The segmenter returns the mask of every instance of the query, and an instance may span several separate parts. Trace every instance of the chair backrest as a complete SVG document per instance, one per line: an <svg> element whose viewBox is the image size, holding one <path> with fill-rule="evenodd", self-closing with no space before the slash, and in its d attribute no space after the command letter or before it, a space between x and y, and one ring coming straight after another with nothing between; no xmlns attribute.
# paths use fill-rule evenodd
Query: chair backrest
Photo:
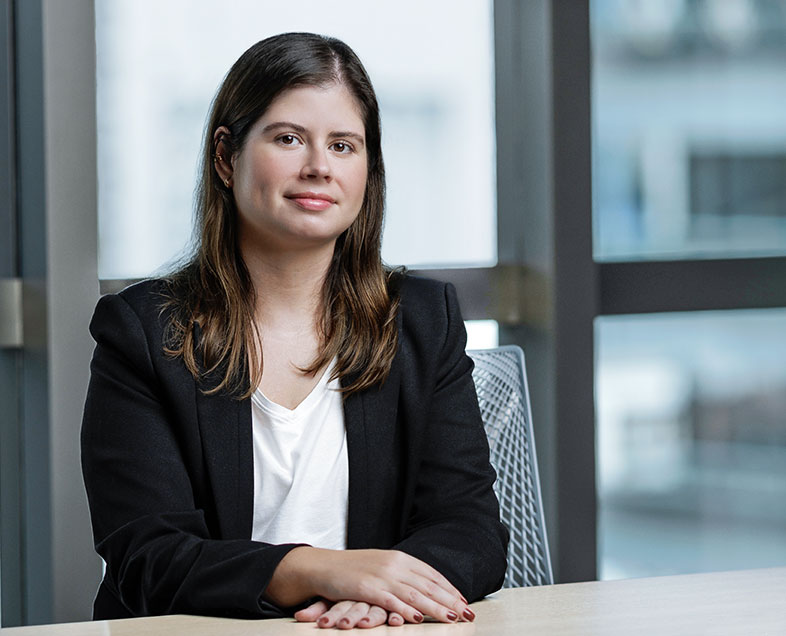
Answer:
<svg viewBox="0 0 786 636"><path fill-rule="evenodd" d="M508 566L503 587L515 587L552 584L553 580L542 503L523 350L516 346L505 346L494 349L467 351L475 364L473 375L482 417L490 445L490 460L498 475L494 488L500 503L500 517L510 531Z"/></svg>

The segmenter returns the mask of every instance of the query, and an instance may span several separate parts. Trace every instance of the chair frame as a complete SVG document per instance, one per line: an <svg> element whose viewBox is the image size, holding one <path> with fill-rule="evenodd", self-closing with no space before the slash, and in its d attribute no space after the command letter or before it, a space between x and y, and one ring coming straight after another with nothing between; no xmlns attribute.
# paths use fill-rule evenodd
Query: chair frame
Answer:
<svg viewBox="0 0 786 636"><path fill-rule="evenodd" d="M473 379L478 389L478 379L475 372L481 367L494 378L504 380L503 376L488 369L487 363L501 357L509 363L515 363L521 388L522 409L526 421L521 432L525 436L524 462L529 464L530 479L533 492L529 493L535 508L528 517L525 511L518 511L509 506L503 506L499 488L501 470L495 461L495 449L491 449L492 464L499 475L494 489L501 501L501 518L515 536L517 546L522 539L521 549L526 550L526 536L530 536L541 543L543 553L532 558L538 571L529 574L525 566L524 572L518 573L518 566L513 567L513 558L521 558L526 566L526 556L510 550L508 557L508 568L503 587L514 587L549 584L554 582L544 515L528 384L526 374L526 364L524 352L520 347L513 345L504 345L496 348L466 351L476 365L473 371ZM490 413L483 412L482 398L479 402L484 420L484 426L488 434L490 430ZM497 441L490 438L490 444Z"/></svg>

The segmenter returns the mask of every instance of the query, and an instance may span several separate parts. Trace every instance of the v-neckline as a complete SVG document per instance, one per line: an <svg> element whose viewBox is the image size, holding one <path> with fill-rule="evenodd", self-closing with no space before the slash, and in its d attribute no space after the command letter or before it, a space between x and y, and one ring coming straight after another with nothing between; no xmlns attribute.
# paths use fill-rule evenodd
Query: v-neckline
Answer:
<svg viewBox="0 0 786 636"><path fill-rule="evenodd" d="M303 413L309 411L321 398L324 393L323 388L329 383L329 379L335 364L335 358L326 366L317 382L308 393L295 407L291 409L274 401L268 397L262 392L261 387L258 386L252 395L252 400L256 405L272 414L289 419L295 419Z"/></svg>

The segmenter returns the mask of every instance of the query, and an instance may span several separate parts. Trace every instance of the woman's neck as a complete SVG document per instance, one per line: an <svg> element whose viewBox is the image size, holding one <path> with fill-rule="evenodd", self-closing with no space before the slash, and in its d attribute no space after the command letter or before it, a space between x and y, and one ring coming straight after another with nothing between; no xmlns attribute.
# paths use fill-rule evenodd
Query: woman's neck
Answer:
<svg viewBox="0 0 786 636"><path fill-rule="evenodd" d="M272 251L244 253L244 259L257 295L256 312L258 324L263 327L279 327L302 328L305 324L316 325L325 279L332 260L333 248L320 250L296 252L291 251L273 252Z"/></svg>

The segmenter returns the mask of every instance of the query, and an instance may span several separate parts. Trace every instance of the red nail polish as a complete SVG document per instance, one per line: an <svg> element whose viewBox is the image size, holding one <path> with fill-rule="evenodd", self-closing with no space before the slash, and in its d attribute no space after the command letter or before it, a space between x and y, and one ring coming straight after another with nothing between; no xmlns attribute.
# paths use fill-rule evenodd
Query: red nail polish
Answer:
<svg viewBox="0 0 786 636"><path fill-rule="evenodd" d="M446 614L448 620L452 621L456 621L458 617L455 613L451 611Z"/></svg>
<svg viewBox="0 0 786 636"><path fill-rule="evenodd" d="M415 621L415 622L420 623L424 620L424 617L419 613L415 613L413 617Z"/></svg>
<svg viewBox="0 0 786 636"><path fill-rule="evenodd" d="M469 622L474 621L475 617L474 613L470 608L466 608L463 613L464 618L466 618Z"/></svg>
<svg viewBox="0 0 786 636"><path fill-rule="evenodd" d="M462 595L460 595L461 600L466 604L468 604L468 602L464 596Z"/></svg>

